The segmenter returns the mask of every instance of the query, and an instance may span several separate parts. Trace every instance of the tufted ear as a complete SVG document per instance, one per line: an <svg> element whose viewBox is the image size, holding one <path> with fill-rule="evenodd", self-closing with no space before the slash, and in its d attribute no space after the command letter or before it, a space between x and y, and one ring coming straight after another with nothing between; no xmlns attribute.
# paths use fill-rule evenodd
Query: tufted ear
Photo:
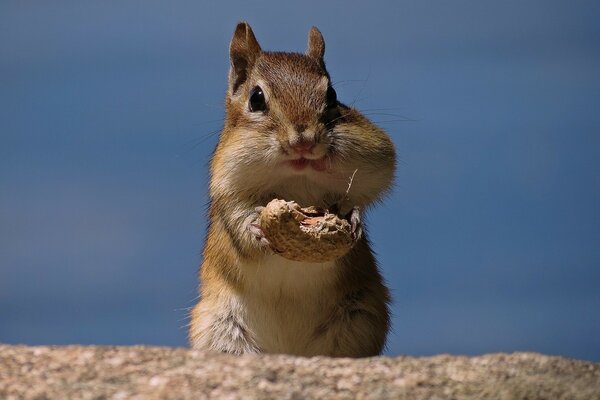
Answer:
<svg viewBox="0 0 600 400"><path fill-rule="evenodd" d="M245 82L258 57L261 53L261 49L249 24L245 22L240 22L236 27L233 37L231 41L229 50L230 58L229 84L232 95L237 90L239 86Z"/></svg>
<svg viewBox="0 0 600 400"><path fill-rule="evenodd" d="M310 57L318 60L322 60L324 56L325 50L325 45L323 37L321 33L317 28L313 26L309 31L308 40L308 46L305 54Z"/></svg>

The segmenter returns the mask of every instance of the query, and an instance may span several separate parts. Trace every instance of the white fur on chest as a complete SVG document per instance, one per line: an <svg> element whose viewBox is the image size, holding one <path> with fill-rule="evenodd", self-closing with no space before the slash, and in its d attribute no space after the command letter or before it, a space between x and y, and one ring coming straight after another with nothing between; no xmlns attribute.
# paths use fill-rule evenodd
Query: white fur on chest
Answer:
<svg viewBox="0 0 600 400"><path fill-rule="evenodd" d="M335 292L336 270L335 262L321 263L307 263L288 260L276 255L270 255L259 262L241 266L245 276L244 290L237 299L245 313L243 317L254 336L259 347L268 352L306 353L307 348L314 345L314 334L316 327L323 323L337 297Z"/></svg>
<svg viewBox="0 0 600 400"><path fill-rule="evenodd" d="M312 263L289 260L277 255L267 255L257 262L249 263L241 266L244 276L248 294L256 294L267 295L270 299L273 295L280 294L286 297L292 297L299 296L304 298L307 293L320 290L324 286L330 285L335 279L337 273L334 261L322 263Z"/></svg>

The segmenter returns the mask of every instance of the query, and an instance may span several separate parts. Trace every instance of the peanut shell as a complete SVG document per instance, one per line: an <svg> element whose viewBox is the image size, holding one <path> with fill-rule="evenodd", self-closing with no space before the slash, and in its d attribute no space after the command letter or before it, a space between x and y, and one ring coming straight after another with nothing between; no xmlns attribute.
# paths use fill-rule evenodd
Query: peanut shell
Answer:
<svg viewBox="0 0 600 400"><path fill-rule="evenodd" d="M295 261L314 262L326 262L340 258L348 252L354 244L352 237L351 226L348 221L314 206L301 208L296 202L274 199L261 211L260 225L266 238L270 241L273 249L281 256Z"/></svg>

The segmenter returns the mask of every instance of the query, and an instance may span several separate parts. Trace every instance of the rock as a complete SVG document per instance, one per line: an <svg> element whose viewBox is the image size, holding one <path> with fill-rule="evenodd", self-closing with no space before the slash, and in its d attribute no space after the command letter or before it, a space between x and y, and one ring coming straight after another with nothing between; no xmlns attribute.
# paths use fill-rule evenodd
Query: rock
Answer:
<svg viewBox="0 0 600 400"><path fill-rule="evenodd" d="M228 399L500 399L555 400L600 399L600 364L530 353L498 354L470 357L443 355L423 358L403 357L378 357L361 359L303 358L284 355L257 355L237 356L209 353L180 348L71 346L63 347L33 347L0 345L0 399Z"/></svg>

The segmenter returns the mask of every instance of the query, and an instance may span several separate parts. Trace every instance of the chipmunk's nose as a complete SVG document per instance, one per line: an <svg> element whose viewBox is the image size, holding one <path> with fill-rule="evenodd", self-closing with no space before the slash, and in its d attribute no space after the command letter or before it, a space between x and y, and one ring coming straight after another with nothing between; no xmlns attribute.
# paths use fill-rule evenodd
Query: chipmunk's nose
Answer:
<svg viewBox="0 0 600 400"><path fill-rule="evenodd" d="M297 153L301 154L310 154L315 146L315 143L312 141L301 141L294 143L290 143L290 147Z"/></svg>
<svg viewBox="0 0 600 400"><path fill-rule="evenodd" d="M289 132L288 137L288 142L289 146L293 151L301 156L305 154L311 154L316 145L316 136L313 130L308 128L307 124L295 124Z"/></svg>

